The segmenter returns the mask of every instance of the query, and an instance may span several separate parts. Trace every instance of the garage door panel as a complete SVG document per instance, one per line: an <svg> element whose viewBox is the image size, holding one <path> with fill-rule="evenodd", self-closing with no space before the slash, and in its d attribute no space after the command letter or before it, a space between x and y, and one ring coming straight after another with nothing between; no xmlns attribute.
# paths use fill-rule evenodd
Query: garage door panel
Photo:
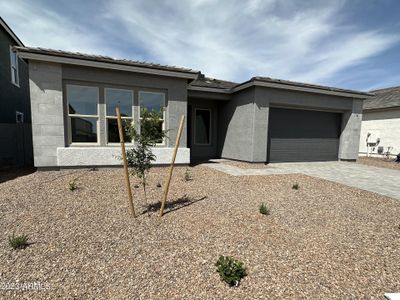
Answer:
<svg viewBox="0 0 400 300"><path fill-rule="evenodd" d="M270 141L270 162L280 162L285 161L290 162L313 161L323 161L336 160L338 156L339 139L286 139L272 138Z"/></svg>
<svg viewBox="0 0 400 300"><path fill-rule="evenodd" d="M328 112L278 108L270 108L269 127L268 161L273 162L290 162L313 161L330 161L338 159L339 140L341 123L341 114Z"/></svg>

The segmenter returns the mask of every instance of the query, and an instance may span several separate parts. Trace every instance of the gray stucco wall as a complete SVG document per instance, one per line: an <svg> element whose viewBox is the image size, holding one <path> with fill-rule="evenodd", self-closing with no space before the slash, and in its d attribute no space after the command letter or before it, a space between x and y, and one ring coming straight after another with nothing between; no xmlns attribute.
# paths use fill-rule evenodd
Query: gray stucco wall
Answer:
<svg viewBox="0 0 400 300"><path fill-rule="evenodd" d="M29 75L30 79L31 106L32 112L32 127L33 139L34 163L36 167L52 167L57 166L57 147L62 147L65 145L64 126L63 104L62 85L62 68L60 64L48 63L34 61L30 61Z"/></svg>
<svg viewBox="0 0 400 300"><path fill-rule="evenodd" d="M167 150L157 150L162 163L169 161L169 154L174 146L181 115L187 116L187 80L181 79L108 70L34 61L30 61L30 85L32 112L32 124L35 166L40 167L73 166L75 161L77 165L97 165L120 164L120 160L115 159L116 154L120 151L118 145L106 145L105 108L103 92L105 87L129 88L134 90L135 122L139 123L138 90L163 91L166 96L166 106L165 126L168 131L168 137L164 146L159 146ZM99 145L69 145L68 138L67 111L65 95L65 84L72 84L93 85L99 87ZM177 160L182 163L188 163L189 151L180 148ZM181 139L179 147L186 148L186 121ZM79 151L73 150L79 147ZM104 159L100 156L104 154Z"/></svg>
<svg viewBox="0 0 400 300"><path fill-rule="evenodd" d="M219 115L219 150L221 158L227 158L246 161L253 161L253 146L254 124L253 120L255 105L254 107L255 90L253 87L234 94L231 100L220 106Z"/></svg>
<svg viewBox="0 0 400 300"><path fill-rule="evenodd" d="M18 59L19 87L11 83L10 52L10 47L15 45L14 40L0 26L0 146L0 167L7 166L25 166L33 164L32 149L32 142L30 108L29 93L28 66L25 61ZM16 124L16 111L24 113L24 124Z"/></svg>
<svg viewBox="0 0 400 300"><path fill-rule="evenodd" d="M361 129L362 117L362 113L363 101L355 99L352 102L352 108L344 113L342 117L342 132L340 138L339 155L339 159L346 160L356 160L358 157L359 146Z"/></svg>
<svg viewBox="0 0 400 300"><path fill-rule="evenodd" d="M339 159L352 160L357 158L359 137L360 136L362 100L331 95L301 92L257 86L244 90L233 95L231 100L220 108L220 131L219 148L221 157L254 162L265 162L267 158L268 125L269 111L269 107L278 107L330 111L343 113L342 128L342 132L340 138Z"/></svg>

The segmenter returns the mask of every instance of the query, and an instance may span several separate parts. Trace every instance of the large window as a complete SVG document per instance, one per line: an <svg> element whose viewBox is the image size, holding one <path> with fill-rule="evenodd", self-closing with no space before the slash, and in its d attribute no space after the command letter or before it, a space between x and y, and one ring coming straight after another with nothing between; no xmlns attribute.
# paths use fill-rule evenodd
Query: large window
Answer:
<svg viewBox="0 0 400 300"><path fill-rule="evenodd" d="M165 93L149 92L140 91L139 93L139 97L140 113L142 115L143 110L151 111L153 112L157 112L159 115L159 120L158 129L160 132L165 129L165 123L164 125L165 115ZM161 140L157 142L160 144L164 142Z"/></svg>
<svg viewBox="0 0 400 300"><path fill-rule="evenodd" d="M119 106L121 114L122 123L124 130L124 142L132 142L128 140L127 133L132 123L133 119L133 94L131 90L127 90L106 88L105 91L106 111L107 133L107 139L108 143L116 143L120 141L118 128L116 111L116 107Z"/></svg>
<svg viewBox="0 0 400 300"><path fill-rule="evenodd" d="M67 90L68 116L70 124L70 141L73 143L98 143L98 107L99 91L97 87L93 87L73 85L67 85Z"/></svg>
<svg viewBox="0 0 400 300"><path fill-rule="evenodd" d="M211 111L207 109L195 109L195 144L200 145L210 145L211 141Z"/></svg>
<svg viewBox="0 0 400 300"><path fill-rule="evenodd" d="M12 51L12 49L10 46L10 57L11 75L11 81L14 85L19 86L19 80L18 63L18 58L16 52Z"/></svg>

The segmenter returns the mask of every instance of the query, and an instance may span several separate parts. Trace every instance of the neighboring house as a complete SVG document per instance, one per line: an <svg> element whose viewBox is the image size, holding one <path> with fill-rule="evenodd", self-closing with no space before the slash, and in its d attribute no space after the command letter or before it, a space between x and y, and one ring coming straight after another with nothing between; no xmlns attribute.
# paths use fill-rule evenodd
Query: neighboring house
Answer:
<svg viewBox="0 0 400 300"><path fill-rule="evenodd" d="M389 154L391 156L395 156L400 153L400 86L371 91L376 95L364 101L363 111L362 128L360 139L360 155L365 156L365 155L376 156L381 156Z"/></svg>
<svg viewBox="0 0 400 300"><path fill-rule="evenodd" d="M315 85L257 77L239 84L204 77L200 72L194 70L133 61L112 59L108 57L37 48L14 47L19 56L29 61L29 70L35 167L58 167L112 165L121 164L115 107L118 102L125 119L138 125L140 108L164 111L159 127L168 130L168 138L154 148L158 164L169 164L181 115L186 115L186 121L177 156L177 163L188 163L192 161L219 157L254 162L357 160L358 154L363 100L372 95L367 93Z"/></svg>
<svg viewBox="0 0 400 300"><path fill-rule="evenodd" d="M28 67L27 63L21 59L17 57L16 53L12 51L12 46L22 46L24 45L0 16L0 168L12 166L26 166L34 164L33 163L31 120L29 90Z"/></svg>

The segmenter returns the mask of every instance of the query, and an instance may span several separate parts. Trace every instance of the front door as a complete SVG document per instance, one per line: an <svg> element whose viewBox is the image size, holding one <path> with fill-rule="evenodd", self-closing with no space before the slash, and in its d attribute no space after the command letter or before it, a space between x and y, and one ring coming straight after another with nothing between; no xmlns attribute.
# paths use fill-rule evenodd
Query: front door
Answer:
<svg viewBox="0 0 400 300"><path fill-rule="evenodd" d="M217 118L217 106L197 105L193 104L189 106L190 115L188 119L188 133L190 136L188 140L188 144L191 150L191 160L195 161L204 160L217 157L217 134L216 130Z"/></svg>

